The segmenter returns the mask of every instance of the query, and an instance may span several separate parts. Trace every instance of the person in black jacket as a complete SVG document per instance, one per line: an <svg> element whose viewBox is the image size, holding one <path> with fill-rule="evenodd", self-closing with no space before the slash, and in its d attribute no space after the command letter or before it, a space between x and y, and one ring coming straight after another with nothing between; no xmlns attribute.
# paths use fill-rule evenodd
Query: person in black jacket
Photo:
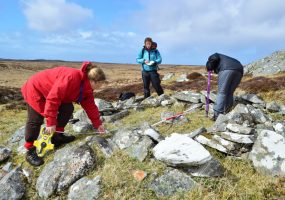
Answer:
<svg viewBox="0 0 285 200"><path fill-rule="evenodd" d="M243 77L244 69L243 65L237 60L228 56L222 54L216 53L209 57L207 63L206 62L206 67L208 71L214 71L214 73L218 74L218 91L216 103L214 107L214 121L218 116L218 115L222 113L223 114L227 113L231 108L233 105L234 100L233 97L234 92L238 86L241 81L242 77Z"/></svg>

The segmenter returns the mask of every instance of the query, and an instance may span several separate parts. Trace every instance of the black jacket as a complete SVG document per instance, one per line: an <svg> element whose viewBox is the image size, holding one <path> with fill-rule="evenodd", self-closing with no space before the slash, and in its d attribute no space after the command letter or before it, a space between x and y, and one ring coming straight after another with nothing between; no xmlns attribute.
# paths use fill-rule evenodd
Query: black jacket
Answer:
<svg viewBox="0 0 285 200"><path fill-rule="evenodd" d="M208 58L206 65L206 66L208 70L212 70L216 73L218 74L220 71L227 70L235 70L241 72L243 75L244 69L244 68L242 64L237 60L228 56L222 54L216 53L212 55Z"/></svg>

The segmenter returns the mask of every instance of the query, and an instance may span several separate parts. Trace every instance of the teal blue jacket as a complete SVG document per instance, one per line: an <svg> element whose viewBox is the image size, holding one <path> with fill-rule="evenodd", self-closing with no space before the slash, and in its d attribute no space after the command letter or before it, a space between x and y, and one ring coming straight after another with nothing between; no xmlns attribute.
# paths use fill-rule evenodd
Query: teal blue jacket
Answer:
<svg viewBox="0 0 285 200"><path fill-rule="evenodd" d="M143 48L138 54L137 58L136 59L137 63L141 64L142 66L142 71L156 71L158 68L158 64L161 64L162 60L161 56L158 50L147 50ZM144 64L145 60L153 61L156 63L151 66Z"/></svg>

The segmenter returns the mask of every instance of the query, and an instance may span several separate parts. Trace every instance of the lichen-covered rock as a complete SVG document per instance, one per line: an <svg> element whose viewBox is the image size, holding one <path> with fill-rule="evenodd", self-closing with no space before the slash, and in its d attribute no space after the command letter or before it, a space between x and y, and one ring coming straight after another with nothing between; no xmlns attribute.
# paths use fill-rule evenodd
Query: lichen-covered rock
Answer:
<svg viewBox="0 0 285 200"><path fill-rule="evenodd" d="M79 144L81 145L67 146L57 151L55 154L54 160L46 165L40 174L37 180L36 187L38 193L41 198L48 198L57 191L59 192L66 189L76 181L82 177L94 167L96 159L95 153L88 145L84 144Z"/></svg>

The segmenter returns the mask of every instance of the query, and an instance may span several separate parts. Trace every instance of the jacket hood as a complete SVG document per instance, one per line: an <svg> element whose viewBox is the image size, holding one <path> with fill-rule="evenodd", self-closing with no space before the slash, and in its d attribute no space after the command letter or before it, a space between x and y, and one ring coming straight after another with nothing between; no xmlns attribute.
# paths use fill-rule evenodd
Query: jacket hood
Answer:
<svg viewBox="0 0 285 200"><path fill-rule="evenodd" d="M83 62L81 68L80 69L83 75L83 79L87 78L87 74L86 73L88 65L89 65L92 63L88 61L84 61L86 62Z"/></svg>

